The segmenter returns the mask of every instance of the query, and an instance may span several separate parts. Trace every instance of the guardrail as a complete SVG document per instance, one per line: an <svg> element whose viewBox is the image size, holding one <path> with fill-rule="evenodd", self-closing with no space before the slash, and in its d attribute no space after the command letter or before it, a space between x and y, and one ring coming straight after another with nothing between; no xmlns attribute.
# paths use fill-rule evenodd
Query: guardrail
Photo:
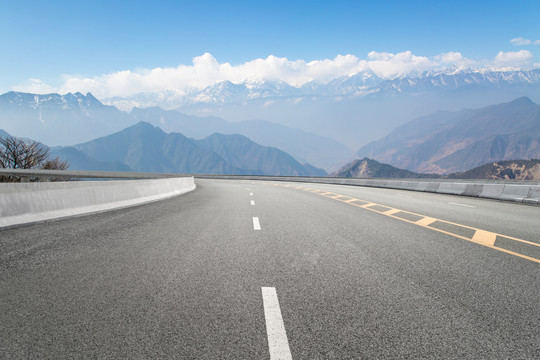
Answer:
<svg viewBox="0 0 540 360"><path fill-rule="evenodd" d="M201 179L261 180L266 181L282 181L331 184L374 187L429 192L495 199L540 205L540 181L488 180L425 179L371 179L289 176L226 175L194 174L164 173L118 172L94 171L37 170L0 169L0 176L15 176L28 179L35 178L45 181L49 179L59 178L100 179L154 179L180 177L193 177Z"/></svg>
<svg viewBox="0 0 540 360"><path fill-rule="evenodd" d="M131 173L42 170L0 170L0 176L15 176L25 178L49 179L53 178L68 179L74 178L105 179L109 181L65 181L51 182L43 181L19 183L10 182L0 183L0 229L4 229L39 222L111 210L156 201L183 194L195 189L194 176L181 176L177 174Z"/></svg>
<svg viewBox="0 0 540 360"><path fill-rule="evenodd" d="M0 176L11 176L21 178L21 182L27 182L34 178L44 182L53 179L62 179L66 178L83 179L155 179L179 177L191 177L191 174L167 173L156 173L134 172L120 172L98 171L83 171L61 170L48 170L26 169L0 169Z"/></svg>

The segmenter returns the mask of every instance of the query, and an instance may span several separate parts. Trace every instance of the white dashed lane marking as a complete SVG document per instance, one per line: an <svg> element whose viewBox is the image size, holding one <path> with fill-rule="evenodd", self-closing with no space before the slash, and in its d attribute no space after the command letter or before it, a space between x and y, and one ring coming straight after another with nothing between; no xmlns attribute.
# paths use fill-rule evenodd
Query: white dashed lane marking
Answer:
<svg viewBox="0 0 540 360"><path fill-rule="evenodd" d="M259 223L259 218L257 217L253 217L253 224L254 230L261 230L260 221Z"/></svg>
<svg viewBox="0 0 540 360"><path fill-rule="evenodd" d="M255 201L253 200L250 201L251 205L255 205Z"/></svg>
<svg viewBox="0 0 540 360"><path fill-rule="evenodd" d="M264 311L270 356L270 360L292 360L292 356L290 350L285 328L280 308L276 290L274 287L262 287L262 292Z"/></svg>
<svg viewBox="0 0 540 360"><path fill-rule="evenodd" d="M460 206L472 208L476 208L476 206L469 205L465 204L450 202L447 202L450 204Z"/></svg>

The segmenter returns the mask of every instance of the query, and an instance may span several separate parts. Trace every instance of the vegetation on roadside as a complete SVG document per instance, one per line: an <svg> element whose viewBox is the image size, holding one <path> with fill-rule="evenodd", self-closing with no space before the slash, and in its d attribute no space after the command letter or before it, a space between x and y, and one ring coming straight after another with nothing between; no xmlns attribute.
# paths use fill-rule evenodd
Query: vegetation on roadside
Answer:
<svg viewBox="0 0 540 360"><path fill-rule="evenodd" d="M69 167L69 163L58 158L50 159L49 148L45 145L37 141L11 136L0 137L0 168L11 169L36 169L59 170L65 170ZM14 176L0 176L0 182L20 182L22 177ZM31 179L31 181L38 181L38 178Z"/></svg>

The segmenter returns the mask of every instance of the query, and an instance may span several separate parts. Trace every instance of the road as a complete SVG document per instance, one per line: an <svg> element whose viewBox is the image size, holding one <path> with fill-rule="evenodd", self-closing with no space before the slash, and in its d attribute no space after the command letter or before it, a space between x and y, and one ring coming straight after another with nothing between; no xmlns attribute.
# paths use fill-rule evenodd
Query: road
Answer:
<svg viewBox="0 0 540 360"><path fill-rule="evenodd" d="M471 198L394 190L332 185L245 181L199 180L197 190L179 197L126 209L0 231L0 359L70 358L129 359L169 358L184 359L271 359L314 359L396 359L400 358L519 359L540 359L540 268L538 251L540 240L540 207Z"/></svg>

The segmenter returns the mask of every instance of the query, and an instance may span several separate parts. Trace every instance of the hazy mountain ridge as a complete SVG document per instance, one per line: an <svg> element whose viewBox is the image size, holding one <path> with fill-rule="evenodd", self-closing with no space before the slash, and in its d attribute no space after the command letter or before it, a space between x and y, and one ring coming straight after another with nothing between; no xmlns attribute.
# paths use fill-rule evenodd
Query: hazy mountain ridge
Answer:
<svg viewBox="0 0 540 360"><path fill-rule="evenodd" d="M154 172L217 173L224 173L237 174L243 172L239 169L234 168L213 152L198 147L191 140L179 133L166 134L162 130L147 123L141 122L119 132L81 144L72 147L98 161L123 163L135 171Z"/></svg>
<svg viewBox="0 0 540 360"><path fill-rule="evenodd" d="M218 117L207 116L201 117L183 114L173 110L164 110L158 107L141 109L135 108L129 113L122 112L114 107L104 105L90 94L84 95L79 93L62 95L56 94L39 95L33 94L11 92L0 96L0 125L10 132L19 136L31 138L50 145L72 145L108 135L141 121L148 122L161 128L166 132L179 132L188 137L202 138L217 132L228 134L241 134L262 145L276 147L290 154L299 161L311 163L315 166L328 169L345 159L350 157L353 151L337 141L327 137L260 120L251 120L234 123L228 122Z"/></svg>
<svg viewBox="0 0 540 360"><path fill-rule="evenodd" d="M467 170L492 161L512 159L525 159L538 158L540 154L540 106L525 97L507 103L490 106L479 109L456 112L440 112L414 120L398 128L385 137L361 148L357 153L358 158L367 157L402 168L418 172L429 172L441 174Z"/></svg>
<svg viewBox="0 0 540 360"><path fill-rule="evenodd" d="M69 93L64 95L52 94L38 95L13 91L0 95L0 116L1 126L8 132L17 136L30 138L51 145L67 145L66 139L70 139L71 144L106 135L122 129L131 124L127 114L112 106L104 105L89 93L85 95L78 93Z"/></svg>
<svg viewBox="0 0 540 360"><path fill-rule="evenodd" d="M334 138L351 148L359 148L376 139L384 136L397 127L416 118L438 111L456 111L466 108L478 108L508 101L523 96L531 97L535 102L540 102L540 69L533 70L481 71L461 69L457 71L433 72L390 79L382 79L373 74L361 73L336 79L326 83L314 82L305 84L300 88L302 94L287 92L278 95L272 94L265 97L251 97L238 94L234 101L228 101L218 92L212 93L211 102L198 102L190 98L190 94L186 95L178 105L179 111L198 116L216 115L231 121L247 120L255 118L273 122Z"/></svg>
<svg viewBox="0 0 540 360"><path fill-rule="evenodd" d="M344 160L350 157L353 151L337 141L333 139L311 133L262 120L249 120L231 123L220 118L211 116L203 117L188 115L172 110L164 110L158 107L140 109L134 108L130 114L134 120L147 122L159 127L166 132L179 132L188 137L199 139L215 133L220 133L230 135L236 134L243 135L260 145L274 147L286 152L291 155L299 162L307 162L315 166L326 169L330 169Z"/></svg>
<svg viewBox="0 0 540 360"><path fill-rule="evenodd" d="M155 172L174 172L181 173L267 175L309 175L324 176L327 172L307 165L302 165L289 155L278 149L261 146L240 135L226 135L216 134L208 138L200 140L190 139L179 133L166 133L148 123L142 122L113 134L71 147L54 148L54 153L73 164L72 169L81 170L107 170Z"/></svg>
<svg viewBox="0 0 540 360"><path fill-rule="evenodd" d="M203 139L193 141L198 145L214 152L220 156L231 165L239 168L250 169L261 174L297 176L324 176L327 174L323 170L305 166L299 163L290 155L276 148L260 146L249 139L241 135L232 135L214 134Z"/></svg>

